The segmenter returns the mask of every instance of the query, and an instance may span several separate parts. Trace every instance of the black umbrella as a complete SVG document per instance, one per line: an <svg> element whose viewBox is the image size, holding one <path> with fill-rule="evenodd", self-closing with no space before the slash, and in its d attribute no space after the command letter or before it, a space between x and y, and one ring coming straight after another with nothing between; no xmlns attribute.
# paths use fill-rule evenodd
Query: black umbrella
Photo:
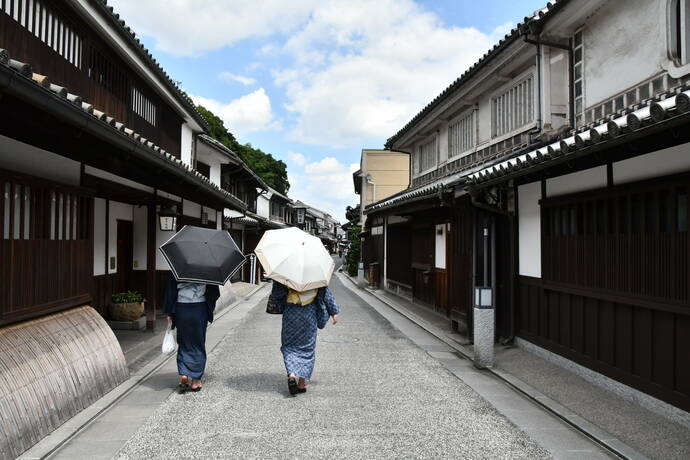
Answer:
<svg viewBox="0 0 690 460"><path fill-rule="evenodd" d="M177 281L222 285L245 263L245 257L227 231L217 230L186 225L169 240L159 248L168 262Z"/></svg>

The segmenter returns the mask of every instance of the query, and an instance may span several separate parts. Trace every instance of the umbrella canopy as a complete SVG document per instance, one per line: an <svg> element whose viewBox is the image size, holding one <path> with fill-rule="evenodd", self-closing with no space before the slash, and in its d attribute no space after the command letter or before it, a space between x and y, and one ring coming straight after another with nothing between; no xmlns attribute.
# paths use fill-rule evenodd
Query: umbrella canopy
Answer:
<svg viewBox="0 0 690 460"><path fill-rule="evenodd" d="M256 247L255 252L268 277L282 283L291 288L300 292L328 285L334 269L335 263L323 245L320 239L292 226L291 228L266 231Z"/></svg>
<svg viewBox="0 0 690 460"><path fill-rule="evenodd" d="M159 248L170 266L177 281L224 285L227 281L244 263L245 257L227 231L210 229L186 225L170 239Z"/></svg>

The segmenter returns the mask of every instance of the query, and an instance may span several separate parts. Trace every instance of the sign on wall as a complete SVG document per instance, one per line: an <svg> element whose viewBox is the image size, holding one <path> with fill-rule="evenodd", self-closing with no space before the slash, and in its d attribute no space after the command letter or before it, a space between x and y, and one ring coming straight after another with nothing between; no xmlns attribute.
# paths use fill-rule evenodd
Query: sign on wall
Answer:
<svg viewBox="0 0 690 460"><path fill-rule="evenodd" d="M435 268L446 269L446 224L439 224L435 226Z"/></svg>

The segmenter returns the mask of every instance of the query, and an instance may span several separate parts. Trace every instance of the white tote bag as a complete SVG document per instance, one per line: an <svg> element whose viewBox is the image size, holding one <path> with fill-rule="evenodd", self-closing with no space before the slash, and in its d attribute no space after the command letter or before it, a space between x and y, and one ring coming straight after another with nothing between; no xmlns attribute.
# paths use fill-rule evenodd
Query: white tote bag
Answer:
<svg viewBox="0 0 690 460"><path fill-rule="evenodd" d="M176 339L173 333L171 324L168 324L164 337L162 345L162 354L169 354L175 351L177 347Z"/></svg>

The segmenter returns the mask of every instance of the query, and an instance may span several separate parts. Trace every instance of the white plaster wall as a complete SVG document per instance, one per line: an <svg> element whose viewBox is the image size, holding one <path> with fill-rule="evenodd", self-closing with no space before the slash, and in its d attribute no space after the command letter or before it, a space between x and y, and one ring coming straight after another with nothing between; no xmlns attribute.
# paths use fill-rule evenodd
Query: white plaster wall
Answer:
<svg viewBox="0 0 690 460"><path fill-rule="evenodd" d="M106 211L106 203L104 199L99 198L95 198L94 203L94 276L105 275L105 247L106 249L105 237L106 221L105 223Z"/></svg>
<svg viewBox="0 0 690 460"><path fill-rule="evenodd" d="M594 189L605 187L607 185L606 170L606 165L566 175L548 179L546 188L547 196L550 197Z"/></svg>
<svg viewBox="0 0 690 460"><path fill-rule="evenodd" d="M193 134L192 130L186 122L181 125L181 143L180 148L181 152L181 160L185 163L191 165L192 155Z"/></svg>
<svg viewBox="0 0 690 460"><path fill-rule="evenodd" d="M266 194L259 194L257 198L257 214L262 217L269 218L270 212L270 201Z"/></svg>
<svg viewBox="0 0 690 460"><path fill-rule="evenodd" d="M541 278L541 234L540 211L539 201L541 197L541 182L529 183L518 187L518 223L519 227L518 231L519 245L519 275Z"/></svg>
<svg viewBox="0 0 690 460"><path fill-rule="evenodd" d="M200 218L201 214L201 205L188 200L184 200L183 205L183 214L191 217Z"/></svg>
<svg viewBox="0 0 690 460"><path fill-rule="evenodd" d="M602 7L588 19L583 30L584 54L584 75L585 107L602 101L658 73L670 62L667 56L668 49L667 45L665 13L668 1L662 0L626 0L624 6L618 1L602 2ZM614 71L616 78L611 78Z"/></svg>
<svg viewBox="0 0 690 460"><path fill-rule="evenodd" d="M161 231L159 226L157 226L156 235L156 270L171 270L167 262L159 249L162 245L170 239L175 233L175 231Z"/></svg>
<svg viewBox="0 0 690 460"><path fill-rule="evenodd" d="M613 176L614 184L618 184L681 172L686 171L690 171L690 144L686 143L645 155L640 156L619 162L613 164Z"/></svg>
<svg viewBox="0 0 690 460"><path fill-rule="evenodd" d="M210 168L210 181L219 186L220 186L221 176L221 163L227 163L227 160L223 157L219 155L214 154L210 154L205 150L197 149L197 160L202 162L208 164Z"/></svg>
<svg viewBox="0 0 690 460"><path fill-rule="evenodd" d="M37 148L4 136L0 136L0 168L35 176L69 185L79 185L80 179L80 163L42 149Z"/></svg>
<svg viewBox="0 0 690 460"><path fill-rule="evenodd" d="M448 157L448 151L449 147L448 142L448 125L446 124L440 128L439 133L439 165L443 164L447 161Z"/></svg>
<svg viewBox="0 0 690 460"><path fill-rule="evenodd" d="M490 99L487 97L481 100L478 105L479 105L477 114L479 123L478 128L477 143L478 145L486 143L491 140L491 108Z"/></svg>
<svg viewBox="0 0 690 460"><path fill-rule="evenodd" d="M133 210L134 206L128 204L112 201L110 201L109 222L109 257L112 258L117 256L117 220L122 220L133 221ZM112 274L117 272L117 259L115 262L115 268L111 268L108 261L108 273Z"/></svg>
<svg viewBox="0 0 690 460"><path fill-rule="evenodd" d="M542 89L543 95L543 124L550 124L552 129L557 129L567 123L569 112L569 85L568 62L568 51L551 48L543 47L543 59L542 63L545 70L543 78L543 85Z"/></svg>

